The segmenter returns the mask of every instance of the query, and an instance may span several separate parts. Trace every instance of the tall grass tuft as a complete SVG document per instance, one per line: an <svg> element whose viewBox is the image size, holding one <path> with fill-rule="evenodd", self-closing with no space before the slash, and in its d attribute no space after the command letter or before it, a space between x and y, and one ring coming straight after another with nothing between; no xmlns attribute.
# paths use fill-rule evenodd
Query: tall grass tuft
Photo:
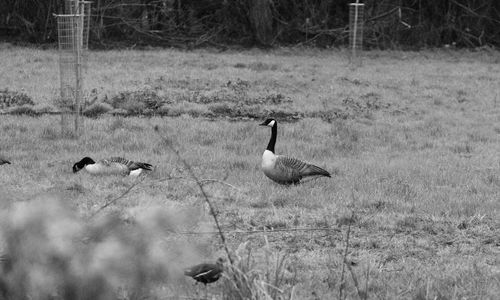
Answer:
<svg viewBox="0 0 500 300"><path fill-rule="evenodd" d="M226 275L227 279L223 288L224 292L223 299L293 299L293 289L296 282L295 273L289 270L291 265L288 255L272 250L265 235L265 247L260 251L256 251L250 246L249 242L242 243L235 252L233 256L233 264L227 268Z"/></svg>
<svg viewBox="0 0 500 300"><path fill-rule="evenodd" d="M40 134L40 138L43 140L55 140L59 138L59 135L57 131L52 127L45 126L47 127L43 127Z"/></svg>

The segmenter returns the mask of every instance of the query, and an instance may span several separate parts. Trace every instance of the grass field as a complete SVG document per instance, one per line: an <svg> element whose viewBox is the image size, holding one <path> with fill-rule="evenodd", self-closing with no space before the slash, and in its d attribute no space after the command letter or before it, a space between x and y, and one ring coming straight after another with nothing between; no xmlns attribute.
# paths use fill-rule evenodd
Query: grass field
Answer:
<svg viewBox="0 0 500 300"><path fill-rule="evenodd" d="M0 166L0 194L3 211L3 249L12 250L7 237L33 218L48 228L63 226L62 236L70 240L83 231L107 230L106 215L117 216L118 229L93 242L91 265L86 273L101 272L118 291L129 283L147 286L157 298L203 297L204 289L179 275L179 269L200 261L213 261L225 253L217 234L182 234L178 233L215 231L214 222L195 183L169 145L175 147L201 180L214 179L204 183L227 237L229 250L251 249L252 269L256 283L267 279L278 257L286 257L282 280L273 281L283 292L280 297L299 299L338 299L340 290L348 299L496 299L500 293L500 52L367 52L361 67L353 69L348 66L345 52L284 49L267 52L254 50L218 53L208 50L188 52L169 50L91 52L86 85L98 102L126 91L152 90L168 101L165 105L176 117L127 117L107 115L85 119L84 133L77 139L60 138L59 116L45 115L36 117L0 115L0 154L10 159L13 164ZM0 88L27 93L39 107L52 105L58 93L57 51L2 46ZM260 158L270 136L270 129L257 126L261 119L227 117L225 110L282 116L294 116L279 122L277 152L313 162L334 174L332 179L320 178L298 186L284 187L273 183L260 172ZM72 173L71 166L85 155L98 159L116 155L156 165L156 170L108 208L91 217L101 206L125 192L136 181L119 177L104 178ZM164 264L169 274L147 285L131 272L150 268ZM67 245L59 236L36 242L29 229L26 241L15 244L22 248L39 244ZM149 259L129 268L128 263L144 253L134 244L149 245ZM208 288L211 297L222 298L227 281ZM350 232L347 260L354 262L342 271L348 228ZM74 242L61 253L81 252ZM131 299L139 296L123 292L121 298ZM31 284L32 293L38 293L37 284ZM306 228L326 230L291 231ZM20 251L31 258L38 255ZM117 249L130 249L125 255Z"/></svg>

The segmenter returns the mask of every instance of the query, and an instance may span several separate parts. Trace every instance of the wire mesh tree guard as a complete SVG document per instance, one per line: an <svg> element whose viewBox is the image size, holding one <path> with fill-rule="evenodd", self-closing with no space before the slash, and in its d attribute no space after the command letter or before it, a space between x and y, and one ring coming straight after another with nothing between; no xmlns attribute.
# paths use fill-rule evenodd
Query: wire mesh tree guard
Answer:
<svg viewBox="0 0 500 300"><path fill-rule="evenodd" d="M61 110L61 134L64 136L71 136L78 137L83 127L83 120L81 117L81 111L83 99L83 90L84 82L83 71L86 65L87 57L90 16L91 1L65 0L65 14L56 15L58 28L59 61L60 75L60 98L58 104Z"/></svg>
<svg viewBox="0 0 500 300"><path fill-rule="evenodd" d="M362 52L363 35L364 13L364 3L359 3L357 0L356 3L349 3L349 37L350 59L350 63L353 65L360 65L361 61L360 57Z"/></svg>

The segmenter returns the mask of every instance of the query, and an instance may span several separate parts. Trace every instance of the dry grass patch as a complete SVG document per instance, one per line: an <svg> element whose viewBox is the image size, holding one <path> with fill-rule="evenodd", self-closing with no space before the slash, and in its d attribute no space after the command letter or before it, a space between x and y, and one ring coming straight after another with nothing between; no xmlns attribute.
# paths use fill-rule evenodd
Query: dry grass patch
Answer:
<svg viewBox="0 0 500 300"><path fill-rule="evenodd" d="M75 140L60 137L59 116L1 116L0 151L14 163L0 167L2 210L24 202L41 194L59 195L69 206L70 214L83 229L93 225L84 219L128 189L136 181L122 177L96 178L84 173L72 174L71 166L85 155L96 159L119 156L151 163L156 167L154 172L122 198L102 211L103 218L109 211L120 217L118 236L127 237L127 227L137 234L147 235L150 228L141 231L135 227L140 211L154 207L181 212L186 215L173 232L214 231L214 226L196 186L184 166L168 148L173 144L200 179L214 180L205 184L233 252L248 240L255 255L241 255L245 264L239 267L248 280L243 283L261 297L272 296L299 299L334 299L339 297L347 227L351 228L347 259L352 262L351 269L345 268L343 294L350 298L367 297L387 299L476 298L494 299L500 293L498 260L499 204L499 144L497 88L500 72L495 62L497 54L467 53L459 60L440 52L408 53L369 52L362 68L348 69L342 53L276 50L263 57L259 51L217 54L206 51L187 52L165 51L126 51L94 52L89 70L94 72L86 84L96 89L97 104L105 95L150 96L163 104L158 109L175 118L114 116L109 114L84 119L84 133ZM8 49L2 52L7 72L0 74L0 85L12 91L24 91L37 105L50 104L54 94L56 52L25 49ZM333 179L321 178L297 186L285 187L272 183L260 172L260 160L269 138L269 131L258 126L259 120L243 119L252 113L257 117L272 115L280 121L276 151L312 162L333 172ZM211 261L222 254L222 245L216 235L174 234L166 229L159 239L169 257L181 257L185 248L193 254L178 261L178 266L190 265L194 261ZM193 287L182 277L166 276L151 287L159 296L200 297L204 291ZM210 294L220 298L236 295L226 286L235 283L226 278L210 288ZM266 261L266 254L274 262L286 256L279 290L264 285L275 281L276 264ZM27 56L37 59L37 71L25 65ZM167 139L161 141L153 130L156 125ZM146 246L143 241L130 238L134 246ZM172 241L179 242L183 247L170 247ZM273 231L301 229L316 229L309 231ZM42 221L48 225L54 217Z"/></svg>

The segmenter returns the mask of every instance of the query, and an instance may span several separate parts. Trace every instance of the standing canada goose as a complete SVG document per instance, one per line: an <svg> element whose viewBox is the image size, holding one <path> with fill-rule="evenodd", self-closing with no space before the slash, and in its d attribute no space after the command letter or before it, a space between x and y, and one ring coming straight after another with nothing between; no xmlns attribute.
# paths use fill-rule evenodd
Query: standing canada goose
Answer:
<svg viewBox="0 0 500 300"><path fill-rule="evenodd" d="M191 267L184 270L185 275L193 278L193 279L206 285L206 284L211 283L216 281L222 276L223 270L224 258L218 258L215 264L205 263L196 265Z"/></svg>
<svg viewBox="0 0 500 300"><path fill-rule="evenodd" d="M277 120L270 118L258 125L271 127L271 137L267 147L263 154L261 166L262 170L267 177L280 184L298 184L303 177L312 176L322 176L331 177L330 173L319 167L294 158L275 154L275 146L277 135Z"/></svg>
<svg viewBox="0 0 500 300"><path fill-rule="evenodd" d="M151 171L153 166L148 163L137 162L131 161L127 159L119 157L113 157L109 159L103 159L97 162L95 162L92 158L88 157L84 157L83 159L73 165L73 172L75 173L83 169L84 169L91 174L96 175L122 175L137 176L142 173L143 170Z"/></svg>

